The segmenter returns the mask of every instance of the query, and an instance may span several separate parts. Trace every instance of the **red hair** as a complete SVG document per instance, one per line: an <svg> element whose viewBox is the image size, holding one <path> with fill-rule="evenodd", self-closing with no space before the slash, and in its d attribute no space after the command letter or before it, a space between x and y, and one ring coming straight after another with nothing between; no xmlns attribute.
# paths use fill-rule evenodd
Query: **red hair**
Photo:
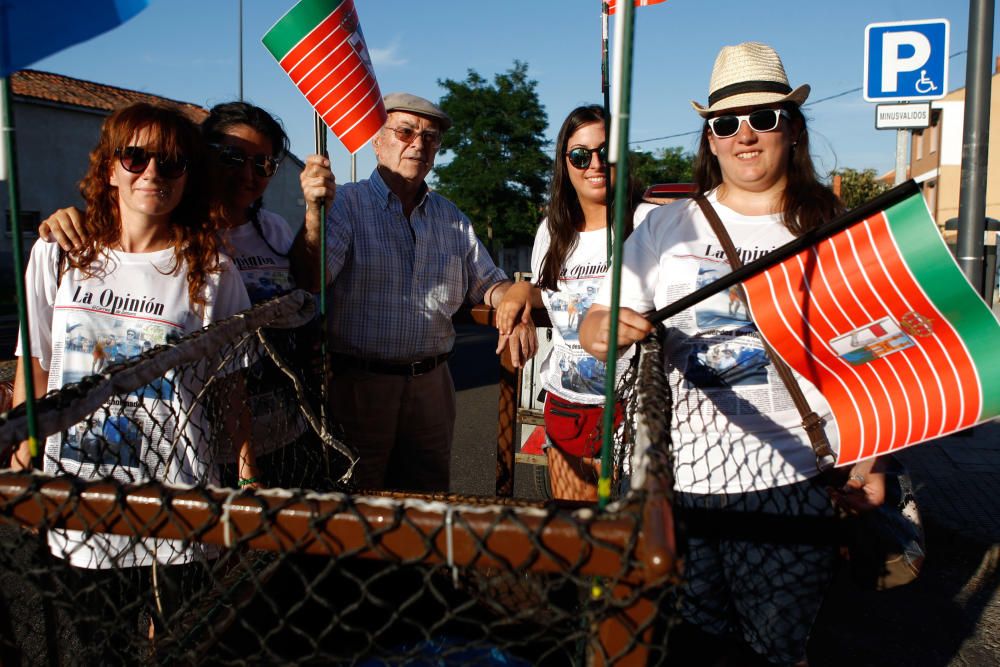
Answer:
<svg viewBox="0 0 1000 667"><path fill-rule="evenodd" d="M107 271L102 252L120 243L122 231L117 188L109 183L109 170L117 158L114 154L146 129L150 138L148 149L173 157L184 157L187 161L187 179L180 203L170 214L170 227L175 255L174 272L186 261L189 297L192 303L204 306L206 302L205 288L209 274L220 272L217 233L218 225L217 214L210 213L205 146L198 127L178 109L145 103L138 103L117 110L104 121L98 143L90 153L89 168L79 187L86 204L84 219L84 246L69 253L69 265L92 277Z"/></svg>

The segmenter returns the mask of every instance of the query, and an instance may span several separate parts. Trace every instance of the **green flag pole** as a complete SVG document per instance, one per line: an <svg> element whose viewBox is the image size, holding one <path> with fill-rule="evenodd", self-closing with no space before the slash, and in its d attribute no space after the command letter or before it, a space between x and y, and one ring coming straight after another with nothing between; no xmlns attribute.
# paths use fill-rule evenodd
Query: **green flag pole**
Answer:
<svg viewBox="0 0 1000 667"><path fill-rule="evenodd" d="M327 237L325 220L326 212L325 202L320 202L320 213L321 227L319 257L319 280L320 284L319 299L319 306L320 314L323 318L324 338L323 344L325 347L325 317L327 312L326 295L326 251ZM315 147L317 155L327 156L327 127L324 120L318 113L314 113L315 131Z"/></svg>
<svg viewBox="0 0 1000 667"><path fill-rule="evenodd" d="M610 135L610 121L611 116L609 74L608 51L609 21L609 5L608 0L601 0L602 36L601 60L603 105L605 114L605 128L606 136ZM606 256L609 266L612 258L612 228L613 224L612 209L608 204L611 199L609 188L606 187ZM605 174L605 183L611 183L611 169L610 164L606 159L603 166ZM562 159L562 156L557 156L557 159Z"/></svg>
<svg viewBox="0 0 1000 667"><path fill-rule="evenodd" d="M610 500L611 482L611 457L616 403L615 390L615 379L618 355L616 343L618 332L618 316L620 297L622 241L625 215L632 213L626 210L628 199L628 145L634 15L634 3L629 0L619 4L618 17L615 27L615 54L613 79L616 86L608 157L616 166L614 225L611 272L612 278L612 292L610 310L609 348L607 357L605 377L605 404L603 416L603 437L601 457L601 472L598 484L598 502L600 508L604 508Z"/></svg>
<svg viewBox="0 0 1000 667"><path fill-rule="evenodd" d="M17 305L21 339L22 371L25 389L25 402L28 425L28 438L30 455L34 459L38 454L38 437L35 407L35 392L24 275L24 263L23 240L19 217L19 200L16 173L16 157L13 130L10 87L9 78L1 78L0 89L2 113L3 147L7 163L8 199L12 231L12 247Z"/></svg>
<svg viewBox="0 0 1000 667"><path fill-rule="evenodd" d="M322 361L321 366L322 376L320 394L320 418L325 426L327 422L329 390L328 386L330 366L327 351L327 341L328 337L326 268L327 242L326 209L325 201L321 201L319 207L320 227L320 238L318 258L319 266L319 303L320 325L320 349ZM328 157L327 138L327 125L317 111L314 115L315 137L315 148L318 155ZM327 472L329 472L329 458L325 456Z"/></svg>

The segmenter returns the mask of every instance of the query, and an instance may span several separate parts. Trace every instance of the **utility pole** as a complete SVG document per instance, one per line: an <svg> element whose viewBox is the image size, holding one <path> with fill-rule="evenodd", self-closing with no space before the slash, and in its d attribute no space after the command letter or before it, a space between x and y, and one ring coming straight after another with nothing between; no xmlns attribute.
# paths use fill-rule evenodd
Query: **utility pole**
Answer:
<svg viewBox="0 0 1000 667"><path fill-rule="evenodd" d="M974 288L985 294L984 261L985 203L989 137L989 112L991 100L992 49L995 0L970 0L968 49L964 114L963 142L956 256L959 265Z"/></svg>

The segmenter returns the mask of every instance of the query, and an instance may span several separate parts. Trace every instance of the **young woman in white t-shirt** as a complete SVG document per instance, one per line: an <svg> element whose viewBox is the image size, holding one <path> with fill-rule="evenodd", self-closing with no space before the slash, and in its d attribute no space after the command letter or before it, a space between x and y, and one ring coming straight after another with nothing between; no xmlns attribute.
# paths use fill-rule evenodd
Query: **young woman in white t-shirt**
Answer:
<svg viewBox="0 0 1000 667"><path fill-rule="evenodd" d="M713 512L748 530L762 530L759 514L808 520L794 524L803 527L832 514L831 497L848 512L869 511L884 501L884 475L869 460L855 465L846 479L832 480L819 476L817 461L800 415L767 355L755 325L734 293L714 296L666 321L664 342L672 397L671 431L676 507ZM696 189L714 208L739 255L756 259L842 213L842 204L828 187L818 181L810 154L807 121L800 107L810 93L808 84L792 89L776 51L763 43L749 42L721 49L712 72L708 106L692 103L703 121L694 170ZM793 539L789 523L779 540L764 534L753 540L695 531L689 522L683 594L678 607L684 620L707 636L692 643L693 655L678 657L678 662L805 665L807 635L833 574L834 549L828 542ZM607 280L579 333L585 349L604 358L610 345L626 346L645 338L654 328L642 313L663 307L730 271L726 254L697 202L672 203L653 212L625 245L622 260L621 303L617 341L609 341L611 289ZM829 418L829 405L815 387L799 377L799 384L812 409L819 415L830 444L836 447L839 435Z"/></svg>
<svg viewBox="0 0 1000 667"><path fill-rule="evenodd" d="M105 365L140 355L147 347L163 344L250 307L246 292L232 262L219 252L216 222L209 212L205 146L198 128L177 109L141 103L120 109L106 119L80 189L87 206L80 245L64 254L56 244L40 241L33 247L26 274L32 359L19 359L14 391L16 405L25 400L25 373L31 371L37 396L103 369ZM123 397L115 397L86 421L48 438L39 456L46 474L70 474L87 480L109 479L134 484L154 479L181 485L218 484L216 446L206 436L209 418L195 398L202 388L197 373L177 373ZM137 581L121 571L155 564L179 566L213 555L208 550L168 540L53 529L49 534L50 550L78 569L70 578L81 583L79 604L86 604L87 592L121 578ZM251 485L258 474L248 436L249 414L231 408L223 421L237 452L239 475ZM16 450L11 468L25 470L35 465L27 441ZM98 595L90 601L105 611L116 607L113 597Z"/></svg>
<svg viewBox="0 0 1000 667"><path fill-rule="evenodd" d="M295 236L286 219L263 208L263 197L281 161L288 154L289 140L279 120L262 108L243 102L228 102L213 107L201 127L212 153L217 201L222 214L221 246L233 259L239 269L251 301L255 304L292 290L297 286L296 268L288 256ZM248 371L251 411L254 416L253 440L261 471L267 486L316 488L327 483L327 468L322 444L304 422L298 410L299 400L285 375L269 362L255 365ZM307 381L312 378L311 372L320 366L315 355L318 330L308 326L296 332L277 331L269 338L279 349L286 362L293 364Z"/></svg>
<svg viewBox="0 0 1000 667"><path fill-rule="evenodd" d="M263 198L272 178L289 149L289 140L279 120L262 108L243 102L228 102L214 106L200 126L209 147L208 173L214 213L218 221L221 250L230 256L238 269L251 302L255 304L296 288L295 268L289 260L289 253L295 236L288 222L278 214L263 208ZM266 486L313 487L322 482L326 469L322 447L308 432L297 410L297 399L291 393L285 376L262 378L264 365L258 365L249 372L249 399L253 422L253 440L261 475ZM67 250L81 244L83 212L71 207L56 212L40 225L39 238L54 240ZM272 338L289 362L299 361L303 367L313 365L302 362L312 345L303 334L292 337L283 333ZM236 483L227 466L223 483ZM286 449L294 441L297 446Z"/></svg>
<svg viewBox="0 0 1000 667"><path fill-rule="evenodd" d="M576 108L565 118L557 138L557 150L546 217L536 234L531 263L535 281L515 283L507 292L497 311L497 326L501 334L508 334L519 321L530 322L530 308L546 308L553 326L553 347L541 370L546 394L544 414L550 476L554 497L576 500L596 500L596 476L601 444L600 428L605 396L605 365L583 350L578 341L578 330L607 271L607 149L603 106L589 105ZM632 208L630 202L625 235L632 231ZM623 372L629 361L619 360L618 374ZM560 482L572 478L570 485Z"/></svg>

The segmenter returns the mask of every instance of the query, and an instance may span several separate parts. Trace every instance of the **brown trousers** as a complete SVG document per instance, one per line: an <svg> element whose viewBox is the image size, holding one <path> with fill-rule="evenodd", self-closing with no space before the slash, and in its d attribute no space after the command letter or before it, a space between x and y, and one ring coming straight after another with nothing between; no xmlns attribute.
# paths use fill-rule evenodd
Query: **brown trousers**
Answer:
<svg viewBox="0 0 1000 667"><path fill-rule="evenodd" d="M446 362L427 373L413 377L375 373L352 369L342 371L333 379L331 389L331 416L343 426L346 444L352 448L359 457L352 479L358 490L393 489L422 492L448 492L450 480L450 456L456 414L454 385Z"/></svg>

